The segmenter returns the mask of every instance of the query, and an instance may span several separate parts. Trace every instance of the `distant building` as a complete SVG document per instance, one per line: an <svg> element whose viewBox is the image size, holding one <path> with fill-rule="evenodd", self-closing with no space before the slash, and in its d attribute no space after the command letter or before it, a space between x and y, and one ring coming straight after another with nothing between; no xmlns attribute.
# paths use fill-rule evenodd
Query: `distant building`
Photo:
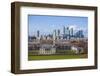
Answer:
<svg viewBox="0 0 100 76"><path fill-rule="evenodd" d="M60 30L58 28L58 36L60 36Z"/></svg>
<svg viewBox="0 0 100 76"><path fill-rule="evenodd" d="M54 54L56 53L56 48L52 45L48 44L44 44L40 46L39 54L41 55L45 55Z"/></svg>
<svg viewBox="0 0 100 76"><path fill-rule="evenodd" d="M73 28L71 28L70 32L70 36L73 37Z"/></svg>
<svg viewBox="0 0 100 76"><path fill-rule="evenodd" d="M87 39L84 35L83 30L74 31L74 29L72 28L66 27L64 26L62 31L62 33L60 29L57 29L53 30L53 33L45 34L43 35L42 33L40 36L40 32L38 29L36 35L30 36L28 36L28 40L29 40L28 44L28 48L31 52L32 51L34 52L31 54L36 55L43 55L58 54L67 54L69 50L70 51L73 51L77 54L82 53L83 49L82 47L78 47L78 46L72 43L72 41L76 41L76 43L80 40L85 40L83 41L87 42Z"/></svg>
<svg viewBox="0 0 100 76"><path fill-rule="evenodd" d="M76 32L75 35L76 38L84 38L83 32L84 31L80 30Z"/></svg>
<svg viewBox="0 0 100 76"><path fill-rule="evenodd" d="M56 30L54 30L53 35L53 40L56 40L57 35Z"/></svg>
<svg viewBox="0 0 100 76"><path fill-rule="evenodd" d="M56 30L58 29L53 30L53 31L52 35L51 33L46 35L40 35L40 31L38 30L37 29L37 34L38 35L34 36L34 38L31 36L30 35L29 39L35 39L35 38L38 39L51 39L55 40L62 39L66 40L77 39L81 39L85 37L83 33L83 30L74 31L73 28L65 27L64 25L63 29L63 33L62 34L60 29Z"/></svg>
<svg viewBox="0 0 100 76"><path fill-rule="evenodd" d="M70 33L69 27L68 28L67 26L66 31L65 33L68 37Z"/></svg>
<svg viewBox="0 0 100 76"><path fill-rule="evenodd" d="M40 33L38 29L37 33L37 37L39 37Z"/></svg>
<svg viewBox="0 0 100 76"><path fill-rule="evenodd" d="M28 40L31 41L31 40L35 40L38 39L34 36L28 36Z"/></svg>
<svg viewBox="0 0 100 76"><path fill-rule="evenodd" d="M75 46L71 46L71 50L75 52L77 54L79 54L83 52L83 48Z"/></svg>
<svg viewBox="0 0 100 76"><path fill-rule="evenodd" d="M70 28L68 27L65 28L64 26L63 31L63 39L69 40L70 39L84 38L83 30L79 30L76 32L74 32L73 28L68 29Z"/></svg>
<svg viewBox="0 0 100 76"><path fill-rule="evenodd" d="M65 33L63 35L63 39L67 39L66 40L70 39L70 31L69 27L65 28L64 26L64 29Z"/></svg>
<svg viewBox="0 0 100 76"><path fill-rule="evenodd" d="M65 30L66 30L64 25L63 30L63 34L65 34Z"/></svg>

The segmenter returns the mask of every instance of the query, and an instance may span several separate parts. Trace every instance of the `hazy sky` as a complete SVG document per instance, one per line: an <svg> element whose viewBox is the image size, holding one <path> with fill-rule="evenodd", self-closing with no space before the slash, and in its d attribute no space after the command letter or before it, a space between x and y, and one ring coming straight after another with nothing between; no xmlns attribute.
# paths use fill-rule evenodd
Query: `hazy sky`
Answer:
<svg viewBox="0 0 100 76"><path fill-rule="evenodd" d="M87 35L88 27L88 17L84 17L70 16L53 16L39 15L29 15L28 18L28 25L29 29L28 27L29 33L29 35L33 36L31 35L36 35L37 30L41 31L40 32L40 34L45 34L43 35L51 33L50 34L52 33L54 29L60 29L61 33L63 32L63 28L64 26L67 27L68 26L70 28L74 28L72 29L77 30L82 29L84 31L84 35L87 36L88 34Z"/></svg>

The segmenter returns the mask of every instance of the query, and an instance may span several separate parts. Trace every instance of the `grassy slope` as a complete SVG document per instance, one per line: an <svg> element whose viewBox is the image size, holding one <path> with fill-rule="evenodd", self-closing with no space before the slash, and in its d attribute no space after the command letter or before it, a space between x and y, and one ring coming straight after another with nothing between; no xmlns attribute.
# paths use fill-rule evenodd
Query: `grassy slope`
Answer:
<svg viewBox="0 0 100 76"><path fill-rule="evenodd" d="M55 59L53 60L58 59L74 59L83 58L87 58L87 55L85 54L83 55L54 55L42 56L29 56L28 59L31 60L52 60Z"/></svg>

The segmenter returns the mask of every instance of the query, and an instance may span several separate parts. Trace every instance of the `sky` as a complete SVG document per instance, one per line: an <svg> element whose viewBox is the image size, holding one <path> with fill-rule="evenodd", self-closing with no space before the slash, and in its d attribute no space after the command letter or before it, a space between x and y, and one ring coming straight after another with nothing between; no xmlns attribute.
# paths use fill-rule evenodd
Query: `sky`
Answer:
<svg viewBox="0 0 100 76"><path fill-rule="evenodd" d="M65 26L66 27L73 28L75 32L76 31L81 29L81 31L82 29L84 34L87 38L88 34L88 17L84 17L74 16L57 16L43 15L28 15L28 32L30 36L36 35L37 31L38 30L39 30L41 35L51 34L54 32L52 31L56 29L60 29L60 30L63 35L63 27Z"/></svg>

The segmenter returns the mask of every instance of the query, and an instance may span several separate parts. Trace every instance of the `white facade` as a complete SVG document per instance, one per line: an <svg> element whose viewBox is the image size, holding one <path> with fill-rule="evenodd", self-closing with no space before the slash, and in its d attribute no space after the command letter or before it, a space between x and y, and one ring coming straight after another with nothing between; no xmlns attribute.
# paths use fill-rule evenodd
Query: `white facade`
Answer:
<svg viewBox="0 0 100 76"><path fill-rule="evenodd" d="M40 48L39 53L40 54L45 54L43 55L47 54L45 55L50 54L55 54L56 53L56 49L54 48L49 49L51 50L47 50L44 48Z"/></svg>

